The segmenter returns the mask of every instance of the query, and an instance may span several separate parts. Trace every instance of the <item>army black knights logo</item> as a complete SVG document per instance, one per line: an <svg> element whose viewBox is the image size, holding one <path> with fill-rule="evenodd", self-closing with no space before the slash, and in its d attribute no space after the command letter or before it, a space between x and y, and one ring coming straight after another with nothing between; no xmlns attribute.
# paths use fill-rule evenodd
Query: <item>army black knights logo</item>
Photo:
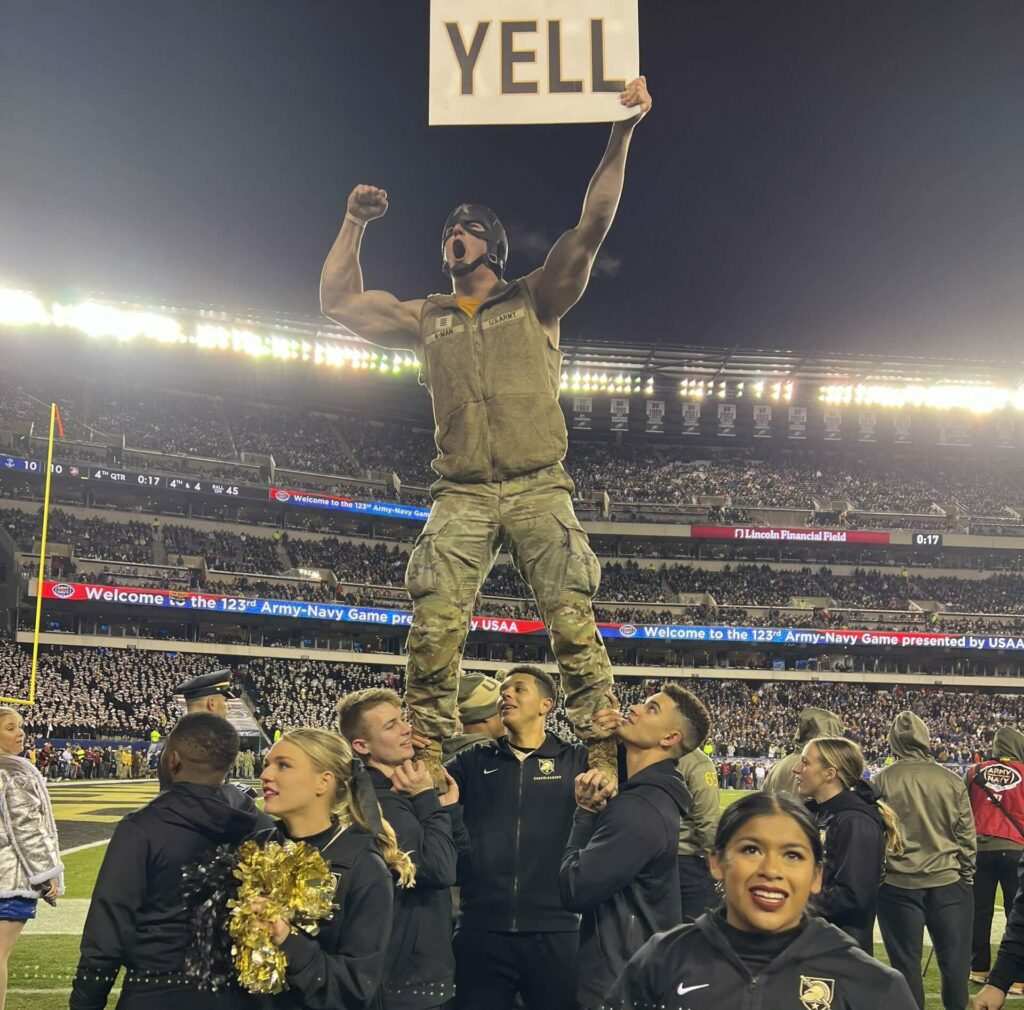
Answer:
<svg viewBox="0 0 1024 1010"><path fill-rule="evenodd" d="M807 1010L831 1010L835 993L835 980L831 979L800 976L800 1001Z"/></svg>
<svg viewBox="0 0 1024 1010"><path fill-rule="evenodd" d="M539 758L538 761L539 770L542 775L549 775L553 774L555 767L554 759L548 758Z"/></svg>

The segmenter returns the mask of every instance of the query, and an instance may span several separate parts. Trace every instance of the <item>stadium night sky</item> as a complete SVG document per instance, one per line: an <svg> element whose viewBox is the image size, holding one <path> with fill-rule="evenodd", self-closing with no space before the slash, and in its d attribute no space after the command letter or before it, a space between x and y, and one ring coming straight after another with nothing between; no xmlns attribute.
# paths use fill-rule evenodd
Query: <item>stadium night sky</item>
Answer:
<svg viewBox="0 0 1024 1010"><path fill-rule="evenodd" d="M844 2L780 0L641 0L641 54L656 106L635 137L623 203L592 288L563 327L567 339L596 336L675 343L1012 356L1019 361L1024 325L1024 5L1019 0ZM73 287L156 301L316 313L317 277L352 185L365 180L388 188L392 211L368 232L363 263L368 283L410 298L439 288L439 229L450 207L464 198L492 204L510 228L513 274L536 266L545 243L573 222L606 138L606 127L427 128L427 0L279 0L7 0L0 8L0 279L63 292Z"/></svg>

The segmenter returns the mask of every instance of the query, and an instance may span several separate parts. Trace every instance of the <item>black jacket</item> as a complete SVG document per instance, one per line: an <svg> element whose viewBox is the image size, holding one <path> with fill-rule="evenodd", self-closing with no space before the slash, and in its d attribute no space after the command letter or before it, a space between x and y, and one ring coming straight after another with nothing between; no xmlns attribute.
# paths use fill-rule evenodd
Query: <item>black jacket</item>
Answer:
<svg viewBox="0 0 1024 1010"><path fill-rule="evenodd" d="M255 830L256 814L229 806L218 787L175 783L145 806L122 819L109 843L97 880L81 942L81 955L70 999L71 1010L92 1010L103 1007L120 966L128 968L127 990L135 979L149 986L155 977L165 981L169 988L184 985L184 957L192 939L188 916L182 900L182 868L205 860L219 844L239 842ZM196 994L200 1004L207 997Z"/></svg>
<svg viewBox="0 0 1024 1010"><path fill-rule="evenodd" d="M822 831L825 851L822 892L812 900L813 911L849 934L868 953L873 952L873 931L876 915L879 889L884 879L886 848L884 824L871 788L867 783L859 783L855 789L846 790L822 804L808 802L808 808L815 816Z"/></svg>
<svg viewBox="0 0 1024 1010"><path fill-rule="evenodd" d="M447 809L442 807L433 789L412 797L395 792L388 777L374 767L369 772L384 816L395 830L400 848L409 853L416 866L416 885L412 888L397 888L395 896L394 919L385 972L383 1002L384 1010L417 1010L442 1004L454 996L454 959L451 940L452 914L451 887L456 881L457 856L451 817Z"/></svg>
<svg viewBox="0 0 1024 1010"><path fill-rule="evenodd" d="M803 932L753 978L716 922L714 914L706 913L693 922L653 936L632 958L603 1004L616 1010L843 1010L916 1010L916 1003L902 975L869 957L850 937L818 917L810 917Z"/></svg>
<svg viewBox="0 0 1024 1010"><path fill-rule="evenodd" d="M559 866L575 813L575 777L587 768L587 751L582 745L566 743L549 732L541 746L522 763L510 749L507 739L479 744L458 754L446 767L458 784L464 821L471 843L471 855L460 860L461 910L460 928L518 932L572 931L578 929L579 917L561 905L559 889Z"/></svg>
<svg viewBox="0 0 1024 1010"><path fill-rule="evenodd" d="M689 810L690 797L672 758L648 767L623 783L620 792L599 815L577 808L572 831L562 859L560 878L562 900L567 908L582 913L577 998L582 1006L597 1006L639 946L656 933L677 926L681 919L677 850L681 816Z"/></svg>
<svg viewBox="0 0 1024 1010"><path fill-rule="evenodd" d="M234 808L252 813L256 819L256 831L264 830L275 827L276 821L257 807L252 796L247 788L228 781L221 788L221 792L228 804Z"/></svg>
<svg viewBox="0 0 1024 1010"><path fill-rule="evenodd" d="M287 958L286 980L289 988L276 996L260 998L258 1005L264 1010L358 1010L381 1007L381 991L392 924L394 882L371 834L354 824L336 836L336 830L326 835L321 852L338 880L333 918L321 922L316 937L294 931L281 946ZM279 828L258 834L257 840L285 841L288 836Z"/></svg>
<svg viewBox="0 0 1024 1010"><path fill-rule="evenodd" d="M989 982L1006 992L1011 984L1024 976L1024 855L1018 865L1019 884L1014 902L1007 920L1005 931L998 952L995 964L989 975Z"/></svg>

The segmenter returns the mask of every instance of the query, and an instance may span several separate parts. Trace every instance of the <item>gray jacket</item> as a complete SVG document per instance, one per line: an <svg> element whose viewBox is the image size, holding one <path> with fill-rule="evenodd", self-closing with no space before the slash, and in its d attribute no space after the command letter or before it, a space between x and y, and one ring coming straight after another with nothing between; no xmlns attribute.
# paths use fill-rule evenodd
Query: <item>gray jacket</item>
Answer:
<svg viewBox="0 0 1024 1010"><path fill-rule="evenodd" d="M37 886L57 877L59 889L63 893L63 865L61 861L57 831L44 778L26 758L3 754L0 758L0 899L14 897L39 898Z"/></svg>

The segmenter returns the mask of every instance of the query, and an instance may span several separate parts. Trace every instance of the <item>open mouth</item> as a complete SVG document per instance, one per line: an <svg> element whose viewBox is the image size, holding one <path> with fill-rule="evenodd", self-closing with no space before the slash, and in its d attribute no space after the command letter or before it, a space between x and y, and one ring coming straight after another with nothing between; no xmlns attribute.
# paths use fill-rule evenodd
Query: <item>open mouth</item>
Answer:
<svg viewBox="0 0 1024 1010"><path fill-rule="evenodd" d="M263 790L263 794L264 802L278 795L278 791L264 786Z"/></svg>
<svg viewBox="0 0 1024 1010"><path fill-rule="evenodd" d="M462 239L457 238L453 241L452 248L452 253L456 259L462 259L465 255L466 249L465 244Z"/></svg>
<svg viewBox="0 0 1024 1010"><path fill-rule="evenodd" d="M750 895L755 906L764 911L770 912L779 910L786 902L788 895L783 891L776 889L764 887L750 889Z"/></svg>

